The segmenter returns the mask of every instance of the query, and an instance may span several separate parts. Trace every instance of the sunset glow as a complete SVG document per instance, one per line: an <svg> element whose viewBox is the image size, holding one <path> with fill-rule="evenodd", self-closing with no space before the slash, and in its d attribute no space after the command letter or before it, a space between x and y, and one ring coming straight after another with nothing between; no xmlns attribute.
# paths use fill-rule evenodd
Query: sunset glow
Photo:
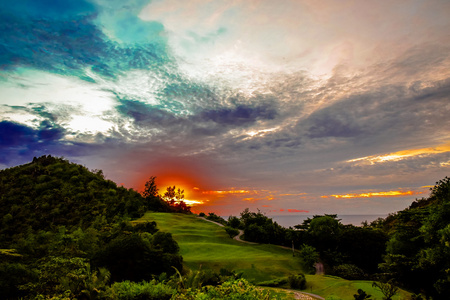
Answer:
<svg viewBox="0 0 450 300"><path fill-rule="evenodd" d="M354 159L349 160L346 162L350 162L367 161L371 163L371 164L387 162L388 161L397 161L412 157L421 156L425 156L435 154L450 152L450 143L446 143L435 147L432 147L417 149L404 150L388 154L376 156L371 156ZM442 162L444 165L448 162Z"/></svg>
<svg viewBox="0 0 450 300"><path fill-rule="evenodd" d="M368 1L300 0L293 1L195 0L145 0L111 1L101 0L47 1L0 1L0 130L0 170L29 162L35 157L51 154L103 172L106 178L139 192L143 191L146 181L154 175L161 195L171 185L184 190L186 201L200 211L237 215L245 209L288 210L308 211L312 214L326 213L390 213L408 206L422 186L430 185L450 174L450 2L439 0Z"/></svg>
<svg viewBox="0 0 450 300"><path fill-rule="evenodd" d="M389 197L404 196L417 194L416 192L410 191L388 191L384 192L372 192L356 194L333 195L326 196L322 196L322 198L334 197L335 198L362 198L383 197Z"/></svg>

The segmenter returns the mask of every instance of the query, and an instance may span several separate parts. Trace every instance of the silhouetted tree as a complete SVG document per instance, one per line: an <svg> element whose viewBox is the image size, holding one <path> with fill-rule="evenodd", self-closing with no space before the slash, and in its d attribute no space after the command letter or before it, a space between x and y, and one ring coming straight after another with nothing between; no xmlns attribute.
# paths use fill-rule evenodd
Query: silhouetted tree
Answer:
<svg viewBox="0 0 450 300"><path fill-rule="evenodd" d="M158 195L158 189L155 181L156 179L156 177L155 176L151 176L147 182L145 184L145 188L143 194L143 195L145 198L152 197L157 197Z"/></svg>

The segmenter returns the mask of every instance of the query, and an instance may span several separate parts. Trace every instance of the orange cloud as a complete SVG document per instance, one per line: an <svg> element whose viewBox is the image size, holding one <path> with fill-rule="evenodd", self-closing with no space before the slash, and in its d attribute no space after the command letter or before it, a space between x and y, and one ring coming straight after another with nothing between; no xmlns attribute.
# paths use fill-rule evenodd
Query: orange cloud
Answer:
<svg viewBox="0 0 450 300"><path fill-rule="evenodd" d="M384 192L372 192L356 194L333 195L323 196L321 197L324 198L332 197L337 198L362 198L383 197L391 197L402 196L418 194L417 192L409 191L388 191Z"/></svg>
<svg viewBox="0 0 450 300"><path fill-rule="evenodd" d="M425 156L433 154L437 154L441 153L450 152L450 143L446 143L435 147L431 147L425 148L404 150L392 153L382 155L378 155L370 156L347 160L347 162L352 162L365 161L370 162L370 164L380 163L390 161L397 161L405 159L410 157L421 156ZM445 165L449 162L444 162L440 165Z"/></svg>
<svg viewBox="0 0 450 300"><path fill-rule="evenodd" d="M216 191L203 191L202 194L215 195L219 195L236 194L241 194L256 193L256 191L240 190L220 190Z"/></svg>
<svg viewBox="0 0 450 300"><path fill-rule="evenodd" d="M294 194L288 193L284 193L286 194L281 194L278 196L300 196L308 194L306 193L298 193Z"/></svg>
<svg viewBox="0 0 450 300"><path fill-rule="evenodd" d="M309 211L305 210L291 209L286 210L291 213L298 213L300 212L305 213L309 213Z"/></svg>

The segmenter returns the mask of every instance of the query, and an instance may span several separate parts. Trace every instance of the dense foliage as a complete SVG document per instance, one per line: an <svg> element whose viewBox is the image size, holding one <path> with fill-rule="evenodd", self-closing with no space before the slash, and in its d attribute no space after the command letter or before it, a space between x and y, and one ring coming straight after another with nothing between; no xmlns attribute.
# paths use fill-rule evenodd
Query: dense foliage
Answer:
<svg viewBox="0 0 450 300"><path fill-rule="evenodd" d="M0 171L0 246L0 289L4 298L11 299L19 298L60 297L86 299L93 299L105 291L109 284L116 281L131 280L137 281L148 280L161 273L175 273L174 267L182 270L182 258L178 253L180 248L169 233L159 232L155 222L141 223L133 226L128 220L142 215L148 208L149 196L145 198L135 191L119 187L113 181L105 180L101 171L90 171L85 167L71 163L61 158L43 156L28 164Z"/></svg>
<svg viewBox="0 0 450 300"><path fill-rule="evenodd" d="M341 276L347 279L366 279L366 274L378 273L378 264L383 262L388 234L379 228L365 226L361 227L341 224L336 215L317 215L307 219L303 223L292 228L284 228L259 211L254 213L246 209L240 214L240 218L232 216L228 218L226 229L230 227L244 229L244 239L251 242L275 244L300 250L297 254L301 258L304 271L310 273L315 273L315 264L320 261L324 264L326 273Z"/></svg>
<svg viewBox="0 0 450 300"><path fill-rule="evenodd" d="M0 292L4 299L36 299L189 299L268 299L269 295L240 278L239 274L225 270L218 273L208 270L184 271L178 245L170 233L159 232L155 222L131 224L130 219L139 217L147 210L190 213L190 209L183 201L185 192L170 186L163 195L159 195L154 176L149 178L142 195L133 190L117 186L114 182L105 179L101 171L90 171L85 167L52 156L42 156L28 164L0 171ZM299 258L305 272L314 273L317 265L324 266L325 273L353 280L358 279L381 280L373 284L389 299L397 292L397 285L417 293L416 299L421 299L420 293L428 299L445 299L450 292L450 179L446 178L436 183L428 198L417 200L408 208L390 216L362 226L342 225L336 215L313 216L293 228L284 228L260 212L243 211L239 217L229 217L227 221L213 213L203 217L223 224L231 238L243 229L245 239L251 242L276 244L296 249L293 253ZM289 285L293 288L305 288L305 275L298 274L264 283L268 286ZM364 292L359 290L354 299L368 299Z"/></svg>
<svg viewBox="0 0 450 300"><path fill-rule="evenodd" d="M229 217L227 227L244 229L244 238L249 241L295 247L300 250L296 253L300 258L305 272L315 273L315 265L319 262L324 265L325 273L339 276L351 280L364 279L381 280L376 285L388 295L396 291L396 284L418 294L422 294L430 299L445 299L450 293L450 178L445 177L434 186L429 197L414 201L409 208L391 215L384 219L380 219L370 224L366 223L362 226L342 225L336 215L317 215L292 228L284 228L260 212L251 212L247 209L242 212L240 217Z"/></svg>
<svg viewBox="0 0 450 300"><path fill-rule="evenodd" d="M445 177L434 186L429 197L415 201L409 208L389 217L383 221L377 222L374 226L380 227L390 235L387 244L385 260L381 266L383 271L388 273L389 277L396 281L403 286L417 293L422 293L434 299L445 299L450 293L450 178Z"/></svg>
<svg viewBox="0 0 450 300"><path fill-rule="evenodd" d="M61 158L49 156L34 158L32 163L0 171L0 216L2 223L0 230L0 235L2 239L11 237L28 231L30 227L34 230L47 230L57 225L88 227L102 219L106 222L116 221L125 216L134 217L139 217L145 212L147 208L141 195L135 191L118 186L113 182L104 178L102 171L89 171L86 167L69 162Z"/></svg>

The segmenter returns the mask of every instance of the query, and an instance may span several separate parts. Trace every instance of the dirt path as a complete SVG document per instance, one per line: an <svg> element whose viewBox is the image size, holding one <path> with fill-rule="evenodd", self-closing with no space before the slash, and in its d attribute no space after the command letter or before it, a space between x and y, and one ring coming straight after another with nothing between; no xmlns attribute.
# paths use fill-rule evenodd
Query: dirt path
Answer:
<svg viewBox="0 0 450 300"><path fill-rule="evenodd" d="M297 290L281 288L271 288L275 291L279 291L278 292L282 291L288 294L289 295L294 296L295 299L306 300L325 300L325 298L321 297L321 296Z"/></svg>
<svg viewBox="0 0 450 300"><path fill-rule="evenodd" d="M292 292L294 295L295 299L306 300L324 300L326 299L318 295L308 293L295 290L285 289L288 291ZM236 240L244 243L251 244L259 244L257 243L246 241L241 239L241 237L244 233L244 231L239 229L239 234L233 238ZM224 225L220 223L209 220L203 217L198 217L198 218L215 224L221 227L224 227ZM278 246L286 249L290 249L292 248L282 246Z"/></svg>
<svg viewBox="0 0 450 300"><path fill-rule="evenodd" d="M319 300L324 300L326 299L322 297L317 295L303 292L293 291L295 298L295 299L308 300L316 300L321 299Z"/></svg>
<svg viewBox="0 0 450 300"><path fill-rule="evenodd" d="M246 243L249 244L259 244L257 243L246 241L241 239L241 237L244 233L244 231L239 229L239 234L232 239L234 239L240 242ZM206 221L213 223L219 226L224 227L224 225L220 223L209 220L203 217L197 217L199 218Z"/></svg>
<svg viewBox="0 0 450 300"><path fill-rule="evenodd" d="M239 229L237 230L239 230L239 234L233 238L236 240L244 243L251 244L257 244L257 243L246 241L241 239L241 237L244 233L244 231Z"/></svg>

